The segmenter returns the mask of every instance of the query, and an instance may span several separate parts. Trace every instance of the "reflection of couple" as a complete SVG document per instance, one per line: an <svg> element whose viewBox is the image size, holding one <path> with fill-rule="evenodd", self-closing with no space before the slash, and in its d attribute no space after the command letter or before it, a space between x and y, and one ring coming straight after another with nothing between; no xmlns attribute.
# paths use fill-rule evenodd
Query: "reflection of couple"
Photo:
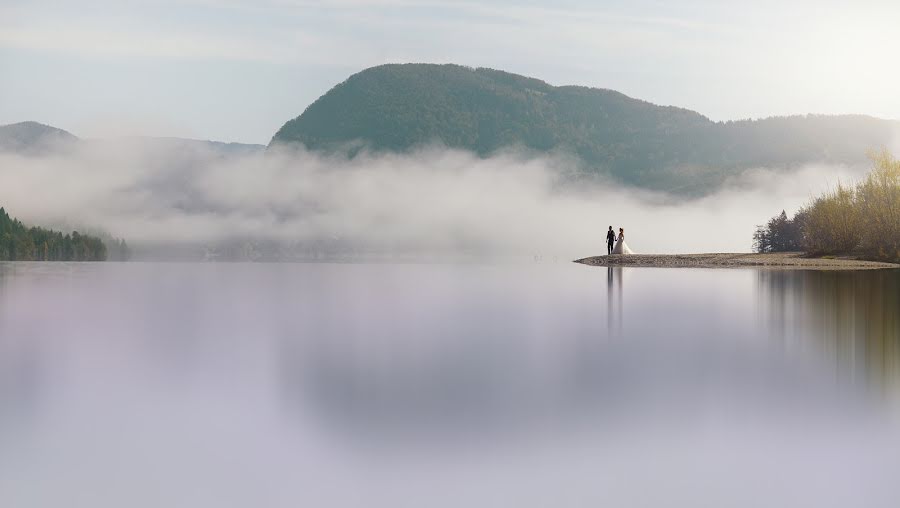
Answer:
<svg viewBox="0 0 900 508"><path fill-rule="evenodd" d="M610 226L607 235L608 254L633 254L633 251L626 245L625 240L624 229L619 227L619 233L617 238L612 226Z"/></svg>

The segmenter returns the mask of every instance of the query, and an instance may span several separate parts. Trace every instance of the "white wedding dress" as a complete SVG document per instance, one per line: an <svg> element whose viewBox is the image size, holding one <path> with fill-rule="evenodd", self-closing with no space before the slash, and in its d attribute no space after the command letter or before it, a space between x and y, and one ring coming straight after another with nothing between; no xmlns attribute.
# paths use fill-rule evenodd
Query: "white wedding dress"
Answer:
<svg viewBox="0 0 900 508"><path fill-rule="evenodd" d="M634 252L629 248L625 242L624 236L620 235L612 253L614 255L623 255L634 254Z"/></svg>

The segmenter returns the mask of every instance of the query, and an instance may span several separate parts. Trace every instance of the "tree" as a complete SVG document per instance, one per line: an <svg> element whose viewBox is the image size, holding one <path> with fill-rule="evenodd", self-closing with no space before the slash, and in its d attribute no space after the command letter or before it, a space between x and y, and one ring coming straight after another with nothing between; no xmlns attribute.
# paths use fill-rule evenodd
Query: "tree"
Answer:
<svg viewBox="0 0 900 508"><path fill-rule="evenodd" d="M872 155L875 167L865 180L857 189L857 198L861 221L864 225L861 231L860 241L865 249L877 257L885 259L900 259L900 160L895 159L891 154L885 150Z"/></svg>
<svg viewBox="0 0 900 508"><path fill-rule="evenodd" d="M759 226L754 234L754 247L759 252L771 252L783 250L801 250L814 255L835 254L854 254L876 259L900 261L900 162L885 150L871 155L874 167L863 182L855 186L839 185L814 200L789 220L784 212L770 220L766 226Z"/></svg>
<svg viewBox="0 0 900 508"><path fill-rule="evenodd" d="M107 247L101 239L95 236L80 234L74 231L70 236L54 231L36 227L27 227L19 221L10 217L4 208L0 207L0 261L102 261L107 259Z"/></svg>
<svg viewBox="0 0 900 508"><path fill-rule="evenodd" d="M789 219L784 209L780 214L774 217L764 226L758 226L754 236L754 249L758 252L762 253L771 252L789 252L802 250L802 233L800 223L796 220Z"/></svg>

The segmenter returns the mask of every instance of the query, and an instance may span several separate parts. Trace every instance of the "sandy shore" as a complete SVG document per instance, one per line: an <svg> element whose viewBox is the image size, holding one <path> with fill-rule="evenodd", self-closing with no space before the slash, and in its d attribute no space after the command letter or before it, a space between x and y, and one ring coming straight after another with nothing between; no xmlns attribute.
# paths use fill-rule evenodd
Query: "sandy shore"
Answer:
<svg viewBox="0 0 900 508"><path fill-rule="evenodd" d="M848 270L875 269L899 269L900 264L884 263L847 258L818 258L806 257L801 253L782 253L760 254L734 253L709 253L701 254L654 255L648 254L597 256L580 259L575 262L593 266L675 267L714 268L730 268L749 267L783 269Z"/></svg>

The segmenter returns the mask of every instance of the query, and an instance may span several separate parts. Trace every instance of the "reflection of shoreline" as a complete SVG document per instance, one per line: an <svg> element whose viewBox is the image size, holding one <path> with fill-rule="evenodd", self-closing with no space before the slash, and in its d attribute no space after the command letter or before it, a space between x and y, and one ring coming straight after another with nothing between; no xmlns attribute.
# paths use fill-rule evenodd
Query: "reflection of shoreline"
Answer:
<svg viewBox="0 0 900 508"><path fill-rule="evenodd" d="M789 269L838 270L843 271L869 269L898 269L900 265L896 264L852 259L816 258L807 257L801 253L767 253L763 254L745 253L669 254L641 254L597 256L580 259L573 262L593 266L622 266L645 267L687 268L762 268Z"/></svg>
<svg viewBox="0 0 900 508"><path fill-rule="evenodd" d="M834 366L836 377L845 380L861 382L887 392L900 394L900 294L900 273L892 271L840 272L780 271L760 271L758 279L762 304L760 317L765 321L773 337L781 341L785 349L804 348L809 344L816 344L823 357Z"/></svg>
<svg viewBox="0 0 900 508"><path fill-rule="evenodd" d="M607 283L608 287L607 302L607 325L609 337L620 337L622 333L623 302L622 293L623 293L622 282L622 268L609 266L607 270Z"/></svg>

